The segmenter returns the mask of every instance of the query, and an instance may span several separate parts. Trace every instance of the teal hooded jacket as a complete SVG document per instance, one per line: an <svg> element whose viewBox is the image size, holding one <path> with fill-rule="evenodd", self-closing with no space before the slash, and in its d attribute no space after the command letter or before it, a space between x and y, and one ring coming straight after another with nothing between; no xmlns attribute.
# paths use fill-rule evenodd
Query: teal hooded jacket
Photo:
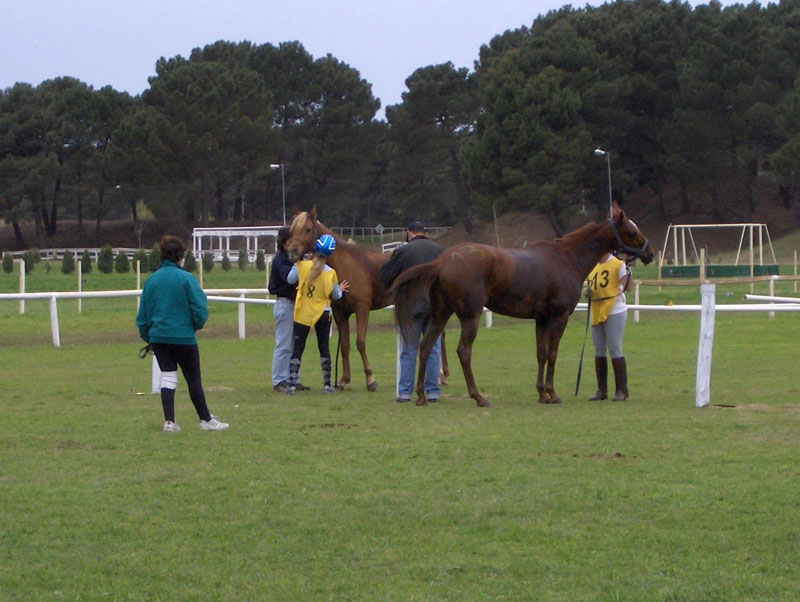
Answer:
<svg viewBox="0 0 800 602"><path fill-rule="evenodd" d="M147 279L143 289L136 321L142 339L149 343L162 343L192 345L197 344L195 331L202 329L208 318L207 298L194 276L171 261L164 260L158 270Z"/></svg>

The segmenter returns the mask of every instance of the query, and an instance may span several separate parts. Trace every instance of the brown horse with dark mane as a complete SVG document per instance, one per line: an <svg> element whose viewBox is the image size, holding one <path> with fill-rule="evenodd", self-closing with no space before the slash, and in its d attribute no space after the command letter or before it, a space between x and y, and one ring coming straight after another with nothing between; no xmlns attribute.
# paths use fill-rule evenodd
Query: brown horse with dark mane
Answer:
<svg viewBox="0 0 800 602"><path fill-rule="evenodd" d="M402 332L406 334L411 323L410 301L418 295L429 293L432 309L431 323L421 343L417 388L417 406L427 403L424 389L425 365L435 339L443 330L450 316L455 312L461 324L461 334L457 350L470 396L481 406L490 405L477 389L471 367L471 353L483 307L503 315L535 320L538 364L537 388L540 403L561 403L553 385L558 346L568 320L579 300L585 279L602 256L609 251L641 259L646 264L652 261L654 253L648 239L614 202L610 218L599 223L593 222L554 241L536 243L521 249L503 249L475 243L465 243L449 248L432 262L410 268L401 274L389 290L395 297L396 319Z"/></svg>
<svg viewBox="0 0 800 602"><path fill-rule="evenodd" d="M336 239L336 249L328 259L328 263L336 272L340 280L349 280L350 288L341 300L332 302L333 315L339 334L343 373L337 385L342 386L349 383L351 379L350 360L349 317L355 313L357 330L356 345L363 361L367 390L374 391L378 388L366 352L366 335L370 311L385 307L390 304L391 297L387 296L386 290L379 280L379 268L389 259L389 255L366 250L356 245L345 242L317 219L316 206L310 211L297 213L290 225L290 237L286 244L286 249L292 261L300 260L305 253L312 251L316 240L323 234L330 234Z"/></svg>

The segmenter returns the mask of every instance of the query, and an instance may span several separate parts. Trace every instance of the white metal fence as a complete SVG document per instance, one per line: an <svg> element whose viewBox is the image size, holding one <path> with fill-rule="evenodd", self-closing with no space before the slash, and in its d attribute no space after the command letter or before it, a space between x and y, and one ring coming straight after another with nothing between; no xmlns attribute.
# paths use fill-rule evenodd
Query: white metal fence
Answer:
<svg viewBox="0 0 800 602"><path fill-rule="evenodd" d="M701 289L702 304L662 305L644 305L637 302L628 305L628 309L634 311L638 321L638 311L677 312L700 312L700 338L698 349L695 401L696 408L705 407L710 404L710 378L715 316L717 312L768 312L772 316L776 312L800 312L800 298L753 295L745 295L746 300L767 302L756 304L715 304L715 284L702 284ZM54 347L61 347L61 341L58 314L58 299L139 297L142 290L56 292L20 293L0 293L0 301L20 301L23 314L24 308L23 303L27 300L49 299L52 337ZM249 295L268 295L268 289L206 289L208 301L238 303L238 335L243 341L246 337L246 327L245 304L275 304L274 299L246 297ZM484 309L488 329L492 327L492 312ZM578 303L575 311L586 312L588 307L586 303Z"/></svg>

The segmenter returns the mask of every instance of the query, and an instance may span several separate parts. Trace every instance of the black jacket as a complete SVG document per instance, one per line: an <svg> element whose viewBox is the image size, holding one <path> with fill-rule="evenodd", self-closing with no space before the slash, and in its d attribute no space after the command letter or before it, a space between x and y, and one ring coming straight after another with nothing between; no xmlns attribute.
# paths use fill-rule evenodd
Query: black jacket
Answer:
<svg viewBox="0 0 800 602"><path fill-rule="evenodd" d="M381 267L379 275L383 285L388 288L401 273L411 267L431 261L443 252L443 248L438 244L424 237L418 237L413 239L407 244L394 250L390 259ZM412 314L417 315L430 313L430 305L428 299L424 298L415 299L412 303Z"/></svg>
<svg viewBox="0 0 800 602"><path fill-rule="evenodd" d="M289 260L288 253L284 250L279 250L273 258L271 265L271 270L268 288L269 292L274 295L290 299L294 301L296 297L296 293L297 289L296 284L288 284L287 278L293 264Z"/></svg>

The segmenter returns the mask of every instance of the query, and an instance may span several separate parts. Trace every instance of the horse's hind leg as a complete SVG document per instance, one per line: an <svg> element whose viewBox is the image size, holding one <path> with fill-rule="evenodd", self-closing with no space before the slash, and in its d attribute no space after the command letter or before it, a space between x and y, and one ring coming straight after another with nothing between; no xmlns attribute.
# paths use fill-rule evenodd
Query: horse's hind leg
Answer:
<svg viewBox="0 0 800 602"><path fill-rule="evenodd" d="M544 375L547 359L545 330L544 325L537 319L536 324L537 365L538 364L536 388L539 394L539 403L549 403L549 396L545 394L544 387Z"/></svg>
<svg viewBox="0 0 800 602"><path fill-rule="evenodd" d="M366 335L369 318L369 309L356 312L357 339L356 340L357 348L361 356L366 378L366 386L368 391L373 392L377 390L378 385L373 375L373 371L369 362L366 351Z"/></svg>
<svg viewBox="0 0 800 602"><path fill-rule="evenodd" d="M536 387L539 394L539 403L552 404L561 403L561 399L554 390L554 372L560 340L566 325L568 316L559 316L545 322L536 321L536 329L538 371Z"/></svg>
<svg viewBox="0 0 800 602"><path fill-rule="evenodd" d="M449 378L450 374L446 351L446 343L445 339L446 333L443 329L441 336L441 359L440 382L440 386L448 385L447 380Z"/></svg>
<svg viewBox="0 0 800 602"><path fill-rule="evenodd" d="M554 389L554 376L557 357L560 342L568 320L568 315L564 314L551 320L548 325L546 334L548 342L547 351L547 370L544 388L545 392L549 395L550 399L549 403L561 403L561 399L556 393Z"/></svg>
<svg viewBox="0 0 800 602"><path fill-rule="evenodd" d="M470 397L476 400L478 406L485 407L491 404L480 393L477 388L471 366L471 356L472 346L477 334L481 313L479 312L477 316L468 318L460 318L461 326L461 334L457 350Z"/></svg>
<svg viewBox="0 0 800 602"><path fill-rule="evenodd" d="M418 397L415 405L425 405L427 402L427 396L425 390L425 386L427 370L427 362L436 340L443 332L449 316L443 317L431 317L429 324L428 329L424 335L420 344L418 361L419 360L416 392Z"/></svg>

